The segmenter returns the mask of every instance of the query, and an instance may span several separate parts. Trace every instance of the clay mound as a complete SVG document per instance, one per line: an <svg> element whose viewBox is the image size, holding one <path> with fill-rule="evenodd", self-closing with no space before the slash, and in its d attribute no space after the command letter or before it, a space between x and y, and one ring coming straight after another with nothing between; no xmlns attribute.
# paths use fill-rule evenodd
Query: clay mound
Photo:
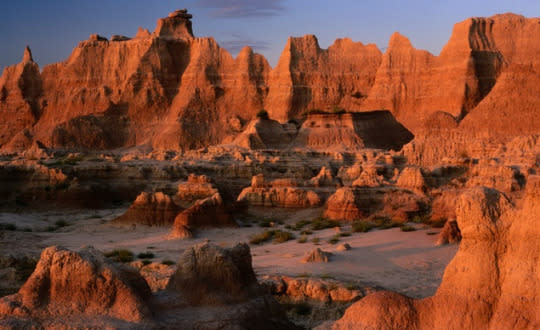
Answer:
<svg viewBox="0 0 540 330"><path fill-rule="evenodd" d="M289 147L292 141L291 137L280 123L274 120L262 118L251 122L244 131L235 138L232 142L233 145L237 145L249 149L283 149Z"/></svg>
<svg viewBox="0 0 540 330"><path fill-rule="evenodd" d="M326 263L330 261L330 257L332 256L332 253L323 251L319 248L316 248L306 255L302 260L303 263L314 263L312 262L319 263Z"/></svg>
<svg viewBox="0 0 540 330"><path fill-rule="evenodd" d="M185 251L178 263L178 268L171 278L166 290L173 290L182 292L190 305L221 305L246 301L262 293L252 268L250 250L248 244L239 244L229 250L210 244L197 245Z"/></svg>
<svg viewBox="0 0 540 330"><path fill-rule="evenodd" d="M427 188L427 185L423 174L420 168L412 167L407 167L402 170L396 184L396 186L420 192L425 192Z"/></svg>
<svg viewBox="0 0 540 330"><path fill-rule="evenodd" d="M350 220L360 219L368 215L366 211L368 200L366 204L361 202L361 192L356 189L349 187L344 187L337 190L328 200L324 216L331 219Z"/></svg>
<svg viewBox="0 0 540 330"><path fill-rule="evenodd" d="M373 166L365 167L356 180L353 181L352 186L359 187L381 187L384 183L384 178L378 174L376 168Z"/></svg>
<svg viewBox="0 0 540 330"><path fill-rule="evenodd" d="M514 208L505 196L495 190L479 187L468 191L460 197L457 210L457 220L463 238L456 256L447 267L441 284L435 296L421 300L416 300L393 293L383 292L372 295L351 306L342 318L334 324L333 329L363 329L386 328L390 329L479 328L497 329L506 328L540 328L540 303L537 299L540 295L540 282L533 279L540 277L540 268L538 263L540 252L536 244L540 231L537 221L540 213L540 177L531 176L527 185L527 191L521 209Z"/></svg>
<svg viewBox="0 0 540 330"><path fill-rule="evenodd" d="M319 150L324 150L333 149L354 151L364 148L391 149L398 150L415 137L404 126L399 123L389 111L370 111L372 112L352 113L312 113L308 114L295 140L294 145L298 147L307 147Z"/></svg>
<svg viewBox="0 0 540 330"><path fill-rule="evenodd" d="M41 257L33 273L17 294L5 297L0 300L0 320L0 325L7 326L24 322L33 327L80 327L86 324L93 324L98 327L120 321L138 323L151 319L152 315L146 302L151 296L151 292L146 282L134 269L114 264L106 259L102 254L90 247L84 248L78 254L58 247L49 247L42 252Z"/></svg>
<svg viewBox="0 0 540 330"><path fill-rule="evenodd" d="M149 226L167 226L173 224L175 218L182 209L174 203L171 197L161 192L151 193L142 192L136 199L126 212L118 218L114 219L112 223L123 224L137 224Z"/></svg>
<svg viewBox="0 0 540 330"><path fill-rule="evenodd" d="M194 205L178 214L174 220L171 238L184 238L191 237L192 230L208 227L236 226L237 224L229 211L227 210L219 193L213 194L213 196L197 201Z"/></svg>
<svg viewBox="0 0 540 330"><path fill-rule="evenodd" d="M460 242L462 238L460 229L459 228L456 221L452 220L453 221L447 221L444 226L440 233L436 244L438 245L442 245L456 243Z"/></svg>
<svg viewBox="0 0 540 330"><path fill-rule="evenodd" d="M192 203L198 200L208 198L219 192L214 186L210 178L204 175L198 176L194 174L189 174L187 181L179 184L177 193L176 198L179 202Z"/></svg>

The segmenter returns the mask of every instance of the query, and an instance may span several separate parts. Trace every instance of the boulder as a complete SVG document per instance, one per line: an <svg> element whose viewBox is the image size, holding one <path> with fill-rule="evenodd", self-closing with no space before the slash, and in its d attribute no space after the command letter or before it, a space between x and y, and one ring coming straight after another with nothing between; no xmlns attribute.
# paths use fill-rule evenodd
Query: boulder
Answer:
<svg viewBox="0 0 540 330"><path fill-rule="evenodd" d="M450 220L445 223L443 228L439 234L436 245L442 245L455 243L459 243L462 239L461 232L456 221L454 220Z"/></svg>

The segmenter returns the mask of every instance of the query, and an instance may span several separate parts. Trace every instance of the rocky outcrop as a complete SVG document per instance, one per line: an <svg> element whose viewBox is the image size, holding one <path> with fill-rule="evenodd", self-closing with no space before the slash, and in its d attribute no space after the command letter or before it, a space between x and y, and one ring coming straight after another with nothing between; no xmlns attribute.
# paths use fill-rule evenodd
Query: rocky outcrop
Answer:
<svg viewBox="0 0 540 330"><path fill-rule="evenodd" d="M123 328L146 329L180 328L185 329L244 329L248 328L267 329L297 329L287 319L277 302L259 286L252 268L250 250L246 244L240 244L233 248L227 249L208 244L204 244L186 250L177 269L171 277L165 289L153 295L143 277L133 268L111 262L93 248L84 248L78 253L55 247L45 248L34 272L18 293L0 299L0 328Z"/></svg>
<svg viewBox="0 0 540 330"><path fill-rule="evenodd" d="M283 149L291 146L292 138L280 123L274 120L267 118L261 118L251 122L242 133L237 136L232 142L232 144L251 149Z"/></svg>
<svg viewBox="0 0 540 330"><path fill-rule="evenodd" d="M4 145L17 135L32 127L39 118L41 114L41 109L40 98L43 92L42 83L39 67L33 60L30 49L26 47L22 60L19 64L6 68L0 78L0 133L0 146ZM29 146L21 145L25 149ZM13 149L17 147L12 145Z"/></svg>
<svg viewBox="0 0 540 330"><path fill-rule="evenodd" d="M308 185L316 187L335 187L339 185L340 185L340 181L341 180L334 178L330 169L326 167L322 167L319 173L314 177L309 180Z"/></svg>
<svg viewBox="0 0 540 330"><path fill-rule="evenodd" d="M426 191L427 187L426 181L422 172L420 168L406 167L402 171L395 185L402 188L410 189L415 191L422 192L421 193Z"/></svg>
<svg viewBox="0 0 540 330"><path fill-rule="evenodd" d="M250 250L248 244L239 244L231 248L223 248L210 244L201 244L186 250L180 259L177 270L172 276L166 289L156 302L156 310L161 311L163 316L167 316L166 321L162 323L165 327L186 328L201 328L216 329L231 328L244 329L248 328L267 329L296 329L294 325L289 322L277 303L270 295L265 293L257 281L255 274L252 268ZM211 313L203 312L205 310L220 311Z"/></svg>
<svg viewBox="0 0 540 330"><path fill-rule="evenodd" d="M238 203L250 206L275 207L290 208L302 208L320 206L321 200L317 193L311 190L300 188L295 188L295 184L291 184L290 180L287 180L285 186L280 179L276 182L266 183L263 176L255 176L252 180L252 186L243 189L237 199Z"/></svg>
<svg viewBox="0 0 540 330"><path fill-rule="evenodd" d="M540 320L537 312L540 307L537 297L540 293L539 282L534 280L539 276L539 250L535 247L538 235L537 216L540 211L540 178L531 176L527 185L527 191L521 208L514 208L506 197L495 190L479 187L465 192L460 198L457 210L457 220L462 236L462 241L455 257L446 269L441 285L434 296L421 300L415 300L395 293L383 292L366 297L353 305L348 309L343 318L334 324L333 329L356 329L388 328L392 329L479 328L499 329L504 328L536 328L540 326Z"/></svg>
<svg viewBox="0 0 540 330"><path fill-rule="evenodd" d="M101 254L92 248L85 248L78 253L55 247L51 247L44 250L34 272L17 294L5 297L0 300L0 325L7 327L27 326L52 328L62 326L79 327L92 325L98 327L107 325L126 326L130 324L139 324L153 317L146 301L151 297L151 291L143 278L133 269L111 263Z"/></svg>
<svg viewBox="0 0 540 330"><path fill-rule="evenodd" d="M219 193L217 193L210 197L196 201L192 206L178 214L175 218L171 235L171 238L184 238L192 236L192 231L201 228L212 227L235 226L237 225L232 215L225 205Z"/></svg>
<svg viewBox="0 0 540 330"><path fill-rule="evenodd" d="M293 144L298 147L306 147L321 150L335 149L339 150L354 151L365 148L391 149L398 150L415 137L405 127L395 120L392 114L387 111L371 111L373 112L353 113L309 113L301 127Z"/></svg>
<svg viewBox="0 0 540 330"><path fill-rule="evenodd" d="M320 248L316 248L307 254L302 260L303 263L314 263L312 262L319 263L323 262L325 263L329 262L332 255L332 253L324 251L323 252Z"/></svg>
<svg viewBox="0 0 540 330"><path fill-rule="evenodd" d="M169 226L174 223L175 218L182 209L174 203L171 197L162 192L150 193L142 192L136 199L126 212L112 222L116 224L121 224L155 226Z"/></svg>
<svg viewBox="0 0 540 330"><path fill-rule="evenodd" d="M337 106L353 109L365 98L374 82L375 74L381 60L381 52L374 44L364 45L346 38L337 40L326 51L320 48L316 37L312 35L307 35L299 38L289 38L276 67L270 74L268 81L269 94L265 101L265 108L269 110L272 118L282 121L292 118L298 118L305 110L316 109L331 110Z"/></svg>
<svg viewBox="0 0 540 330"><path fill-rule="evenodd" d="M309 115L295 144L321 149L330 146L346 149L368 147L398 149L411 138L403 128L397 129L402 123L417 135L445 132L442 144L454 144L452 134L505 141L516 135L537 133L539 124L536 110L540 100L538 95L539 49L534 36L539 33L538 19L511 14L469 19L455 25L451 38L438 57L414 48L405 36L394 34L384 55L375 47L340 38L326 50L321 49L313 35L289 39L276 68L272 70L265 59L246 46L235 59L211 38L196 38L193 34L190 14L181 9L159 20L153 34L141 28L134 38L114 36L110 41L95 34L77 46L67 60L44 67L41 73L27 48L22 63L6 69L0 80L0 147L5 150L23 150L40 140L47 148L112 149L121 147L144 146L164 150L194 149L233 140L243 130L248 129L241 143L258 149L266 140L281 147L286 144L286 136L296 131L287 126L286 134L274 124L270 129L246 126L262 108L268 109L271 118L284 122L315 110L337 113L326 115ZM338 114L343 111L368 111L364 116L382 118L357 121L362 115ZM373 109L388 109L399 122L388 114L372 113ZM262 138L259 132L275 132L280 137ZM514 125L505 125L511 119Z"/></svg>
<svg viewBox="0 0 540 330"><path fill-rule="evenodd" d="M214 195L219 192L214 186L210 178L204 175L198 176L190 173L186 182L178 183L177 192L175 197L180 203L184 203L191 204L198 200L207 198Z"/></svg>

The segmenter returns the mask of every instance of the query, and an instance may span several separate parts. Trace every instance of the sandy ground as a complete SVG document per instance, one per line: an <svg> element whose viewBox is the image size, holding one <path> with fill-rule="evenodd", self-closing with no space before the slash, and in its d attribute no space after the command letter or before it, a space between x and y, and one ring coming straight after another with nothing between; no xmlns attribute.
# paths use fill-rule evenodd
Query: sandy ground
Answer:
<svg viewBox="0 0 540 330"><path fill-rule="evenodd" d="M414 297L425 297L434 294L440 282L445 268L457 251L457 245L435 247L436 235L427 235L439 230L425 229L419 224L415 232L402 232L399 228L376 230L366 233L354 233L348 237L341 237L337 244L329 244L327 240L336 234L336 229L327 229L313 232L303 244L293 240L281 244L267 243L252 246L253 266L258 276L269 275L309 276L330 278L393 290ZM107 222L123 213L125 208L106 210L81 210L28 213L0 213L0 224L15 223L19 229L1 237L0 244L5 254L9 250L15 252L33 250L36 254L45 246L57 245L76 250L85 245L92 245L103 252L125 247L137 254L143 252L153 252L155 261L171 260L176 261L185 249L208 240L220 246L231 246L239 242L246 242L255 234L266 230L255 224L249 227L200 230L193 239L168 239L169 229L152 227L114 227ZM311 217L321 210L279 211L281 210L263 210L266 216L271 216L284 222L276 227L282 229L285 224ZM301 259L310 251L316 247L334 253L329 263L302 263ZM336 252L336 246L346 242L353 248L348 251ZM312 243L313 236L319 238L320 244ZM350 226L344 225L340 231L350 231ZM298 239L301 234L293 231ZM24 228L33 232L22 232ZM255 212L252 216L261 216Z"/></svg>

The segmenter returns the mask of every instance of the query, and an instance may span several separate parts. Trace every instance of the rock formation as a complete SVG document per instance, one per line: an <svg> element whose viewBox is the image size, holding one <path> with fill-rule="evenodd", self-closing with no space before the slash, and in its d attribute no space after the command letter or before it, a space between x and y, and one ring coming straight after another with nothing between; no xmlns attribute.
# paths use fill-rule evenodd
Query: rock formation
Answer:
<svg viewBox="0 0 540 330"><path fill-rule="evenodd" d="M214 186L210 178L204 175L198 176L190 173L186 182L183 182L178 185L177 190L175 197L180 203L184 203L191 204L198 200L207 198L214 195L219 192Z"/></svg>
<svg viewBox="0 0 540 330"><path fill-rule="evenodd" d="M333 254L329 252L323 251L319 248L316 248L307 254L302 260L303 263L322 262L329 262L330 258Z"/></svg>
<svg viewBox="0 0 540 330"><path fill-rule="evenodd" d="M265 59L246 46L235 59L211 38L196 38L192 32L191 14L181 9L159 20L153 34L141 28L134 38L113 35L111 40L95 35L80 43L65 62L47 65L41 73L28 48L20 64L6 68L0 80L0 116L2 120L0 146L3 150L27 150L35 140L53 148L112 149L120 147L143 146L166 150L187 150L233 140L235 136L247 128L241 144L257 148L263 145L272 148L287 144L287 134L274 124L266 128L245 125L255 119L258 111L267 108L271 118L284 122L318 109L328 112L387 109L417 136L443 130L448 133L440 143L454 145L465 135L504 141L516 135L537 133L540 124L535 112L540 101L538 91L539 49L534 36L539 34L538 19L509 14L469 19L455 25L451 38L438 57L414 48L405 36L394 34L384 55L375 47L340 38L326 50L320 48L316 37L289 38L277 66L272 70ZM378 147L398 149L407 141L406 134L393 129L397 123L391 118L371 119L372 124L360 125L352 124L358 116L347 114L330 118L310 114L299 135L299 145L323 148L326 143L347 148ZM271 132L272 137L262 137L263 132ZM322 141L322 135L330 137L328 141ZM511 119L514 125L505 125Z"/></svg>
<svg viewBox="0 0 540 330"><path fill-rule="evenodd" d="M0 300L0 325L7 327L44 327L53 328L68 325L72 327L93 326L100 327L106 325L126 326L130 324L138 324L153 317L151 311L146 301L151 297L151 292L146 282L134 269L114 264L92 248L85 248L78 253L55 247L51 247L44 250L34 272L17 294L5 297Z"/></svg>
<svg viewBox="0 0 540 330"><path fill-rule="evenodd" d="M456 221L455 220L451 220L446 222L443 228L439 234L439 236L437 240L437 245L442 245L447 244L456 243L460 242L462 238L460 229L459 228Z"/></svg>
<svg viewBox="0 0 540 330"><path fill-rule="evenodd" d="M387 111L372 111L374 112L352 113L312 113L308 114L294 142L294 146L312 148L318 150L339 149L337 150L356 151L363 148L393 149L399 150L414 137L407 129L397 122L391 113Z"/></svg>
<svg viewBox="0 0 540 330"><path fill-rule="evenodd" d="M274 120L266 118L259 118L248 125L245 130L232 141L232 144L251 149L283 149L289 147L292 140L292 138L280 123Z"/></svg>
<svg viewBox="0 0 540 330"><path fill-rule="evenodd" d="M264 180L264 176L255 176L252 180L252 186L243 189L237 199L240 204L246 204L249 206L276 207L293 208L301 208L318 206L321 204L321 200L317 193L309 189L296 188L296 184L292 183L287 179L285 183L280 180L267 184Z"/></svg>
<svg viewBox="0 0 540 330"><path fill-rule="evenodd" d="M352 305L341 319L333 325L333 329L370 329L375 328L406 329L461 328L536 328L540 326L538 297L540 293L539 281L535 280L539 275L539 250L536 244L539 233L537 222L540 209L540 178L531 176L527 185L526 195L522 207L514 207L504 195L495 190L481 187L474 188L464 193L460 198L457 210L457 220L463 238L456 256L446 269L441 285L434 296L419 301L394 293L382 292L371 295Z"/></svg>
<svg viewBox="0 0 540 330"><path fill-rule="evenodd" d="M171 197L162 192L152 193L142 192L136 199L126 212L119 217L113 220L113 223L122 224L137 224L151 226L169 226L173 223L176 216L182 209L174 203Z"/></svg>
<svg viewBox="0 0 540 330"><path fill-rule="evenodd" d="M229 211L225 206L223 201L219 193L216 193L210 197L196 201L192 206L178 214L175 218L171 235L171 238L179 238L192 237L192 230L208 227L236 226L236 222Z"/></svg>
<svg viewBox="0 0 540 330"><path fill-rule="evenodd" d="M287 319L277 302L259 286L252 268L250 250L246 244L240 244L233 248L226 249L207 244L187 249L165 289L153 295L144 278L133 268L111 262L93 248L84 248L78 253L55 247L45 248L34 272L18 293L0 299L0 328L116 328L153 329L174 328L193 329L197 328L214 329L242 329L255 327L259 329L297 329Z"/></svg>

